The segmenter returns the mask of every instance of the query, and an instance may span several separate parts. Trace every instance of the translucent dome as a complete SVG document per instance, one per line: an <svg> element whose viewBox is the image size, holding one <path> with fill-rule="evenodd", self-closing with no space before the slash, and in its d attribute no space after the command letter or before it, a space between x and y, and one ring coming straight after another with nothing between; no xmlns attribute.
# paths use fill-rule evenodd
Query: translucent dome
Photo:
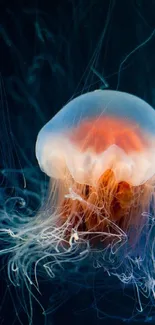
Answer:
<svg viewBox="0 0 155 325"><path fill-rule="evenodd" d="M39 132L36 144L36 154L40 167L48 176L58 179L63 179L68 171L77 183L92 185L95 184L102 174L108 169L112 170L115 174L117 181L125 181L133 185L139 185L145 182L153 176L155 172L155 141L154 137L155 129L155 112L151 106L141 99L137 97L127 93L109 90L97 90L80 96L72 100L57 113Z"/></svg>

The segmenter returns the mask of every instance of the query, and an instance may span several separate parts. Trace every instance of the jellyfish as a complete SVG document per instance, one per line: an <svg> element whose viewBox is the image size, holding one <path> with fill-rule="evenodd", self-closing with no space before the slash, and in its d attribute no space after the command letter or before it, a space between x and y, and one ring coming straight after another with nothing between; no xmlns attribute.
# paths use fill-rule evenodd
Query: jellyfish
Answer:
<svg viewBox="0 0 155 325"><path fill-rule="evenodd" d="M151 320L155 319L152 307L155 297L155 213L154 209L155 197L155 139L154 135L155 125L155 110L143 100L128 93L110 90L96 90L79 96L67 103L39 132L36 143L36 155L40 168L49 178L49 190L45 187L39 198L41 205L37 211L31 211L21 194L7 200L1 213L1 221L0 234L6 246L0 250L0 255L9 255L7 264L8 276L10 281L18 290L25 285L30 297L30 321L32 312L31 302L32 298L36 299L46 317L46 311L38 296L41 292L40 285L41 279L49 279L51 287L47 280L50 297L50 308L51 312L68 299L85 287L92 288L94 301L91 305L96 307L98 315L101 306L103 318L110 313L104 310L105 304L104 293L111 294L107 280L110 278L114 292L123 285L123 294L125 287L130 288L126 296L130 296L130 291L133 287L137 295L134 302L132 293L130 298L137 307L135 311L129 306L129 316L123 316L129 319L144 311L144 319L151 315ZM142 297L152 299L149 305L150 310L146 312L146 301L142 302ZM125 309L119 308L122 319ZM28 310L24 296L24 309ZM119 281L119 285L115 282L113 278ZM109 295L107 299L109 307Z"/></svg>
<svg viewBox="0 0 155 325"><path fill-rule="evenodd" d="M36 143L36 154L40 167L50 178L54 184L58 182L57 191L57 216L54 221L58 227L65 225L61 240L69 244L73 241L88 240L90 247L104 247L111 245L116 247L116 243L122 244L127 243L132 251L139 241L142 232L147 223L147 219L150 213L151 205L154 199L155 150L155 139L154 135L155 125L155 113L152 107L141 99L128 93L110 90L97 90L82 95L72 100L57 113L40 131Z"/></svg>

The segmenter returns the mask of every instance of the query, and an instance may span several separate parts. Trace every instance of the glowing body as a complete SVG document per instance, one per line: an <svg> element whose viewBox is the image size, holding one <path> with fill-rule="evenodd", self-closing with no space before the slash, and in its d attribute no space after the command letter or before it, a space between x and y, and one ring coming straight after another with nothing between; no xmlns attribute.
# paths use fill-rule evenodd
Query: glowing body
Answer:
<svg viewBox="0 0 155 325"><path fill-rule="evenodd" d="M150 206L150 202L152 198L152 184L155 171L155 139L154 135L155 125L155 113L151 106L150 106L142 100L132 95L115 91L107 90L98 90L78 97L69 103L50 121L43 127L38 136L36 147L36 154L42 170L55 180L61 180L61 197L59 194L58 204L60 216L57 221L59 225L67 223L66 230L64 233L64 238L69 240L72 231L80 232L82 236L89 236L89 240L92 234L98 233L98 240L103 242L103 238L111 237L113 242L115 236L117 240L126 236L132 227L137 230L134 236L130 236L130 244L134 244L137 240L145 222L142 213L144 211L149 213Z"/></svg>
<svg viewBox="0 0 155 325"><path fill-rule="evenodd" d="M19 206L25 209L24 214L16 212L18 197L7 199L1 219L1 234L5 239L6 248L1 250L1 254L10 254L8 261L8 275L11 282L18 287L24 283L34 298L33 289L36 288L40 293L39 282L40 275L60 280L69 279L69 283L80 281L82 289L87 281L89 287L89 275L100 268L100 275L98 288L101 292L95 296L94 305L107 292L114 297L113 293L107 284L106 274L115 276L125 285L130 285L136 288L139 312L143 310L140 297L140 293L147 297L155 297L155 268L154 264L155 248L154 242L155 234L155 135L155 112L152 107L139 98L128 94L115 91L100 90L80 96L69 103L48 122L39 133L36 145L36 154L40 167L50 178L48 198L35 215L32 210L33 218L24 200L19 201ZM97 274L92 277L93 295L96 290L94 280ZM46 197L39 194L39 202ZM56 280L56 297L59 292ZM6 218L7 204L10 212ZM39 178L38 187L42 185ZM54 296L54 307L57 301ZM61 289L60 291L60 300L62 300ZM46 193L46 183L43 189ZM134 314L131 310L132 320ZM144 310L146 305L144 300Z"/></svg>

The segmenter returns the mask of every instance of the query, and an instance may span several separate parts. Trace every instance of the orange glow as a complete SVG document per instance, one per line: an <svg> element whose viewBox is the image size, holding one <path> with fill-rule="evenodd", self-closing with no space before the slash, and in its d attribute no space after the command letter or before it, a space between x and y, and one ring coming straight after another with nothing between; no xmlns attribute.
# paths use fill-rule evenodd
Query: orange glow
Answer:
<svg viewBox="0 0 155 325"><path fill-rule="evenodd" d="M137 233L132 240L132 245L138 235L144 224L143 211L149 211L149 207L152 195L152 188L150 180L144 184L138 186L134 186L124 181L118 182L113 171L109 169L103 173L94 186L84 184L80 184L75 181L71 175L67 177L65 186L67 190L71 188L75 197L68 197L62 201L60 212L61 217L58 224L65 224L68 220L68 225L65 234L65 239L69 240L73 229L86 235L86 237L93 237L93 233L104 233L106 242L107 242L107 237L110 238L110 234L119 234L118 228L126 234L132 226ZM146 145L146 141L139 127L124 120L113 118L104 117L103 119L86 121L81 123L76 129L71 131L70 140L83 152L90 148L98 154L105 150L112 145L115 144L125 151L128 155L131 152L143 152ZM99 234L98 239L101 238Z"/></svg>
<svg viewBox="0 0 155 325"><path fill-rule="evenodd" d="M119 119L112 117L101 117L97 119L87 121L83 121L77 128L73 129L70 138L74 143L80 147L80 150L84 151L88 148L92 148L98 154L102 152L107 149L110 145L115 144L121 148L127 153L131 151L141 151L147 146L146 140L143 135L143 130L141 130L139 126L124 119Z"/></svg>
<svg viewBox="0 0 155 325"><path fill-rule="evenodd" d="M72 100L59 111L54 118L49 121L40 132L37 140L36 151L41 168L51 179L51 184L58 182L58 216L57 225L62 226L64 239L70 243L70 239L74 230L78 237L93 239L92 244L98 237L99 243L115 238L120 239L130 237L130 243L135 244L146 222L146 215L150 213L150 207L154 201L155 169L155 140L154 136L155 124L155 111L147 103L135 96L126 93L109 90L99 91L87 93Z"/></svg>

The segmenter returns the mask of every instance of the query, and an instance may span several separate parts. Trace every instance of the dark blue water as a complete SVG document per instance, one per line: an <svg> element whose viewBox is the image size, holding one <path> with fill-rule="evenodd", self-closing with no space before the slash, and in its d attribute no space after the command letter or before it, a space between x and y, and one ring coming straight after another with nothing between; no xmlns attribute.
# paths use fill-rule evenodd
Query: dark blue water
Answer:
<svg viewBox="0 0 155 325"><path fill-rule="evenodd" d="M140 0L73 0L37 1L0 0L0 156L1 180L0 203L2 211L7 200L16 196L23 197L31 211L37 211L41 203L42 189L41 184L45 185L46 178L39 170L35 156L35 141L40 128L59 111L62 106L73 97L89 91L101 88L116 89L134 94L142 98L155 108L155 1ZM134 286L124 286L113 276L109 277L105 270L95 271L89 274L85 266L81 266L80 273L76 270L70 271L70 266L65 267L58 279L51 281L46 277L40 276L40 290L42 294L36 295L45 309L44 313L31 294L32 304L30 306L30 296L24 284L17 288L13 286L7 276L7 270L9 255L1 259L0 308L0 325L12 325L24 324L39 325L88 324L92 325L109 324L120 324L124 322L135 323L154 322L154 303L142 295L143 312L139 313L140 305L138 295ZM2 236L0 244L2 250L6 248L8 244ZM22 212L23 216L27 216L28 211L26 207ZM8 202L7 212L14 208ZM25 191L25 178L27 183L28 192ZM18 211L20 203L16 202Z"/></svg>

